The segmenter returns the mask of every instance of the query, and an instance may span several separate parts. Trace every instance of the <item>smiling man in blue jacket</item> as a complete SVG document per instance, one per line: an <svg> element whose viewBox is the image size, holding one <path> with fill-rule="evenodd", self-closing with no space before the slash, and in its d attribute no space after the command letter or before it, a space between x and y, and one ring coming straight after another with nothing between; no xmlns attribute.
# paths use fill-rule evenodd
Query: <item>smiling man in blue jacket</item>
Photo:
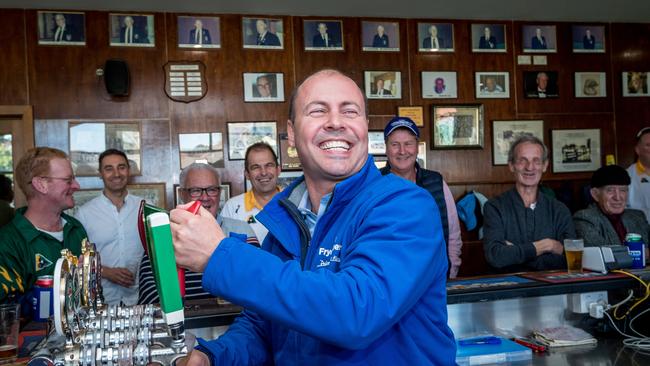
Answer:
<svg viewBox="0 0 650 366"><path fill-rule="evenodd" d="M453 365L455 358L454 337L447 323L445 277L448 268L442 228L435 203L427 192L393 175L381 176L368 152L368 125L366 101L362 92L352 79L335 70L322 70L312 75L299 85L292 97L288 125L289 144L297 148L305 175L275 197L256 218L270 230L261 251L235 238L227 238L204 209L197 217L181 209L172 210L171 216L177 262L182 266L204 273L203 288L247 308L222 337L212 341L200 340L187 365L251 365L266 364L289 365L390 365L413 364Z"/></svg>

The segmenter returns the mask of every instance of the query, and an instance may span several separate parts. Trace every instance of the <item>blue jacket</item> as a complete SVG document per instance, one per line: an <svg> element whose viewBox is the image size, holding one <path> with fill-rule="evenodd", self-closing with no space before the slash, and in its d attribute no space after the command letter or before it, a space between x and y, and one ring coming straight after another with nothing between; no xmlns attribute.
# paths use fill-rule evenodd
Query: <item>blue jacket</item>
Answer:
<svg viewBox="0 0 650 366"><path fill-rule="evenodd" d="M261 251L233 238L225 238L214 252L205 269L203 288L247 308L222 337L213 341L200 340L197 348L211 355L213 365L249 365L266 364L289 365L389 365L412 364L455 365L455 344L453 334L447 324L446 287L447 259L440 220L436 214L439 210L428 192L394 175L381 176L370 157L360 171L335 186L328 209L318 221L312 238L302 220L296 221L296 204L306 188L302 178L277 195L257 217L270 231Z"/></svg>

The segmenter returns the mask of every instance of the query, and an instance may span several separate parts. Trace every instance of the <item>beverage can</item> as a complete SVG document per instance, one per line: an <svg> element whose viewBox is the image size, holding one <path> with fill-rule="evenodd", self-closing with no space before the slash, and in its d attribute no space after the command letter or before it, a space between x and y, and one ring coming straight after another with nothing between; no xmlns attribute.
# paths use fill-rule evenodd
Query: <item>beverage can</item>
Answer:
<svg viewBox="0 0 650 366"><path fill-rule="evenodd" d="M631 268L636 269L641 269L645 267L645 244L640 234L632 233L628 233L626 236L625 244L627 247L629 253L633 260Z"/></svg>
<svg viewBox="0 0 650 366"><path fill-rule="evenodd" d="M32 302L32 313L34 321L47 321L49 317L53 314L53 276L50 275L46 276L39 276L34 286Z"/></svg>

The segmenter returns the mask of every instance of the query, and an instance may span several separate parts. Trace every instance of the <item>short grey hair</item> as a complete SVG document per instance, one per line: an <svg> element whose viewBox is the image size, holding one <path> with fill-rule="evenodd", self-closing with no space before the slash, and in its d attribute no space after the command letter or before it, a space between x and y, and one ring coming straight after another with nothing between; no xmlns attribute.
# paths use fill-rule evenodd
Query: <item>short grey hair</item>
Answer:
<svg viewBox="0 0 650 366"><path fill-rule="evenodd" d="M209 164L196 162L191 164L186 167L181 171L179 179L179 183L181 188L186 188L186 181L190 171L197 170L205 170L209 171L214 174L219 186L221 181L220 176L218 170Z"/></svg>
<svg viewBox="0 0 650 366"><path fill-rule="evenodd" d="M544 143L537 137L531 134L527 133L520 136L512 143L508 152L508 162L514 164L515 164L515 152L518 145L525 143L530 143L538 145L542 148L542 161L545 162L548 160L548 150Z"/></svg>

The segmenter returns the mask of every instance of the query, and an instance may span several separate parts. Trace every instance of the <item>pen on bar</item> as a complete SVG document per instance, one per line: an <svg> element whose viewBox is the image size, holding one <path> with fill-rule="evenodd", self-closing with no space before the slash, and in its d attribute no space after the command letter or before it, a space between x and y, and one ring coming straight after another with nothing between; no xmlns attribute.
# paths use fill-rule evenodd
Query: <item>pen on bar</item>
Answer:
<svg viewBox="0 0 650 366"><path fill-rule="evenodd" d="M489 336L487 337L482 337L459 340L459 345L463 346L480 345L498 345L502 343L501 339L498 337L493 336Z"/></svg>

